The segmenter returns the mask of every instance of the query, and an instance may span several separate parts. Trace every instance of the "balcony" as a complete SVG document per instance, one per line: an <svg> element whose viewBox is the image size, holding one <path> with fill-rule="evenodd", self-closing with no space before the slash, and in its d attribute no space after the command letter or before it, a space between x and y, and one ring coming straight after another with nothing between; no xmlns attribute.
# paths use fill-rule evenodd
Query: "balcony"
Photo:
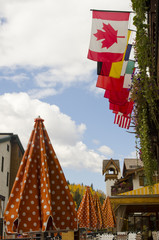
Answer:
<svg viewBox="0 0 159 240"><path fill-rule="evenodd" d="M117 184L111 187L111 195L114 196L118 195L119 194L133 190L133 184L132 183L128 183L122 182L121 184L120 182L117 186Z"/></svg>
<svg viewBox="0 0 159 240"><path fill-rule="evenodd" d="M109 174L105 174L105 181L108 179L117 179L117 174L111 174L107 173Z"/></svg>

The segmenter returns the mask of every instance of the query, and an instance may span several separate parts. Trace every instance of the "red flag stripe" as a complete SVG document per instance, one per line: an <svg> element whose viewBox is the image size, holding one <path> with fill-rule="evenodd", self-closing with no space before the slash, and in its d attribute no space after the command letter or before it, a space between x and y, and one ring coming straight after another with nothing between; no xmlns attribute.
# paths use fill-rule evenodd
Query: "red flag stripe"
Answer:
<svg viewBox="0 0 159 240"><path fill-rule="evenodd" d="M114 123L114 124L118 124L119 118L119 114L115 114Z"/></svg>
<svg viewBox="0 0 159 240"><path fill-rule="evenodd" d="M128 21L129 19L129 14L131 13L127 12L113 12L99 11L93 10L93 18L105 20L105 19L108 20L124 21Z"/></svg>
<svg viewBox="0 0 159 240"><path fill-rule="evenodd" d="M114 123L114 124L118 124L120 128L121 127L124 128L129 129L130 124L131 120L131 118L130 117L126 117L122 115L118 114L115 114Z"/></svg>
<svg viewBox="0 0 159 240"><path fill-rule="evenodd" d="M125 118L125 119L124 123L123 128L129 129L130 124L131 120L131 118Z"/></svg>
<svg viewBox="0 0 159 240"><path fill-rule="evenodd" d="M87 58L90 59L94 59L92 60L98 61L100 60L102 62L117 62L122 60L123 54L124 53L120 53L104 52L96 52L89 49Z"/></svg>

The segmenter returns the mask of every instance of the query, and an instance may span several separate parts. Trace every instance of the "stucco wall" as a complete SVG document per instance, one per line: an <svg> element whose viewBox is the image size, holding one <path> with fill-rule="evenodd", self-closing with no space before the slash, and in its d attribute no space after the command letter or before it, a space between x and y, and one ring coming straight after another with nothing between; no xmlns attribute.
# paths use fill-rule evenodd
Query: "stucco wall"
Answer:
<svg viewBox="0 0 159 240"><path fill-rule="evenodd" d="M141 187L139 184L139 175L138 174L134 174L133 179L133 190L137 189Z"/></svg>
<svg viewBox="0 0 159 240"><path fill-rule="evenodd" d="M110 179L106 180L106 196L111 196L111 186L113 186L116 180L117 179Z"/></svg>

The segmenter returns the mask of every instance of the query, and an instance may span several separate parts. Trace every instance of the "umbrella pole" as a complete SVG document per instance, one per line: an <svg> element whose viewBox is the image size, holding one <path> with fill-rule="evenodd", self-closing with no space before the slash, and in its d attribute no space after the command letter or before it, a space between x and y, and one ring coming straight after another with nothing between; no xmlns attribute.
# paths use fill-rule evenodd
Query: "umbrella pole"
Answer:
<svg viewBox="0 0 159 240"><path fill-rule="evenodd" d="M41 240L42 240L46 239L44 237L44 232L42 232L41 235Z"/></svg>

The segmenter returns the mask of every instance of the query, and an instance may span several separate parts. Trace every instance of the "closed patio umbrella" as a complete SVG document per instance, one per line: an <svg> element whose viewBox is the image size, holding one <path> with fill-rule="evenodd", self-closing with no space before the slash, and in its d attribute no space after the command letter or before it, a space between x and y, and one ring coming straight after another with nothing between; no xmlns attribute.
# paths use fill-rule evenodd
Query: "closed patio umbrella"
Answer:
<svg viewBox="0 0 159 240"><path fill-rule="evenodd" d="M98 230L102 229L105 229L106 227L106 218L103 217L103 211L101 203L97 194L95 193L93 196L93 200L96 212L97 220L97 228Z"/></svg>
<svg viewBox="0 0 159 240"><path fill-rule="evenodd" d="M93 198L90 189L91 188L87 186L86 190L84 194L77 213L79 223L79 227L81 228L85 228L91 230L93 230L97 228L97 220L96 213L93 201Z"/></svg>
<svg viewBox="0 0 159 240"><path fill-rule="evenodd" d="M104 202L102 207L103 209L103 216L105 220L104 220L106 224L106 228L114 228L116 223L115 215L111 204L109 196L108 195Z"/></svg>
<svg viewBox="0 0 159 240"><path fill-rule="evenodd" d="M73 230L77 230L77 214L72 196L70 193L64 174L61 167L51 143L43 122L44 120L40 118L35 119L35 122L28 145L23 157L14 183L4 214L4 220L7 233L17 233L40 232L51 230L56 231Z"/></svg>

